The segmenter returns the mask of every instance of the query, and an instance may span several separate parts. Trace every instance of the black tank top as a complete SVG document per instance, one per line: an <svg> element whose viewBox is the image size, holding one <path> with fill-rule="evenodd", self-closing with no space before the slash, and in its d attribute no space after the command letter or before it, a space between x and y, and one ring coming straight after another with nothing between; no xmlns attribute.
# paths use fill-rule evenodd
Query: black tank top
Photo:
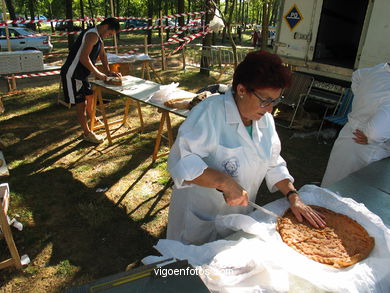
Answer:
<svg viewBox="0 0 390 293"><path fill-rule="evenodd" d="M74 79L84 80L89 76L90 72L85 66L81 64L80 59L80 55L85 43L85 38L88 33L93 33L97 34L99 39L92 49L89 57L92 63L95 64L99 54L102 45L102 41L99 35L96 27L92 27L82 32L78 37L69 52L69 54L64 64L61 69L61 74Z"/></svg>

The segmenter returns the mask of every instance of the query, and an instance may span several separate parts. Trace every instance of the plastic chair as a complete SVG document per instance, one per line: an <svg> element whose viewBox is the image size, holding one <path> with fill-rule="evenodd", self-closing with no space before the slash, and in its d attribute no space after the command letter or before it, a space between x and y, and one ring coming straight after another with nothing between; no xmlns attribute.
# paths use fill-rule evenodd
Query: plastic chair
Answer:
<svg viewBox="0 0 390 293"><path fill-rule="evenodd" d="M344 92L341 98L340 102L333 115L329 116L324 115L322 122L318 131L319 135L321 131L325 120L330 122L341 126L346 124L348 120L348 115L350 112L352 108L352 103L354 96L352 90L348 87Z"/></svg>
<svg viewBox="0 0 390 293"><path fill-rule="evenodd" d="M314 81L314 78L308 75L295 72L293 72L292 77L292 84L290 88L286 88L283 94L284 98L281 103L289 106L294 109L293 115L289 124L286 128L291 128L294 122L294 120L301 102L305 100L310 92L312 86ZM277 124L281 126L285 125L278 124Z"/></svg>

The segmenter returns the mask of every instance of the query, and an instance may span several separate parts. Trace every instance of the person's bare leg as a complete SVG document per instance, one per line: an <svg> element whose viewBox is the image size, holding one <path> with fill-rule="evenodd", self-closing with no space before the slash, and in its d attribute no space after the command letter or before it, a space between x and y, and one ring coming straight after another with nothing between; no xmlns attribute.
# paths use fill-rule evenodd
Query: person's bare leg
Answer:
<svg viewBox="0 0 390 293"><path fill-rule="evenodd" d="M79 103L76 104L76 108L77 118L85 135L87 135L90 131L89 127L88 126L86 115L86 101Z"/></svg>
<svg viewBox="0 0 390 293"><path fill-rule="evenodd" d="M86 97L85 95L86 103L86 111L88 115L89 119L91 119L93 112L92 114L93 110L93 95L87 95Z"/></svg>

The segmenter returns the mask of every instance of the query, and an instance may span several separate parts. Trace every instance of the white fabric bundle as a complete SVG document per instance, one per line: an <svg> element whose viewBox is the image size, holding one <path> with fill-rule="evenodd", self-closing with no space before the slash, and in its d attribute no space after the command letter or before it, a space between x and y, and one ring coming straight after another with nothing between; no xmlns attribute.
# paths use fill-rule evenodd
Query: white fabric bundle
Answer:
<svg viewBox="0 0 390 293"><path fill-rule="evenodd" d="M344 293L365 292L390 292L390 230L385 226L380 218L368 210L364 205L360 204L349 198L343 198L327 190L311 185L306 185L300 191L300 195L307 204L319 205L339 213L345 214L362 225L375 240L375 246L368 258L352 266L342 269L336 269L313 261L300 254L283 243L275 228L275 219L255 210L250 216L240 215L230 215L218 218L218 224L256 235L255 238L236 241L221 240L199 246L186 245L170 240L160 240L155 247L165 258L170 257L181 259L188 259L193 266L200 266L203 271L202 278L210 290L217 292L336 292ZM264 206L281 216L288 207L288 202L284 199L280 199ZM155 257L148 257L143 260L146 264L155 261Z"/></svg>

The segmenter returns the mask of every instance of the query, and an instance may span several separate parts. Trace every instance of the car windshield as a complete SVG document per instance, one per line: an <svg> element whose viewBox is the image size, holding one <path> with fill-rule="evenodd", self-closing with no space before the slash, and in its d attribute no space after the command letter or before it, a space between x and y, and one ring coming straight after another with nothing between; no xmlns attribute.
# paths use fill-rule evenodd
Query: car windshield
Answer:
<svg viewBox="0 0 390 293"><path fill-rule="evenodd" d="M17 31L22 35L33 35L38 33L30 29L26 28L22 28L18 30Z"/></svg>

